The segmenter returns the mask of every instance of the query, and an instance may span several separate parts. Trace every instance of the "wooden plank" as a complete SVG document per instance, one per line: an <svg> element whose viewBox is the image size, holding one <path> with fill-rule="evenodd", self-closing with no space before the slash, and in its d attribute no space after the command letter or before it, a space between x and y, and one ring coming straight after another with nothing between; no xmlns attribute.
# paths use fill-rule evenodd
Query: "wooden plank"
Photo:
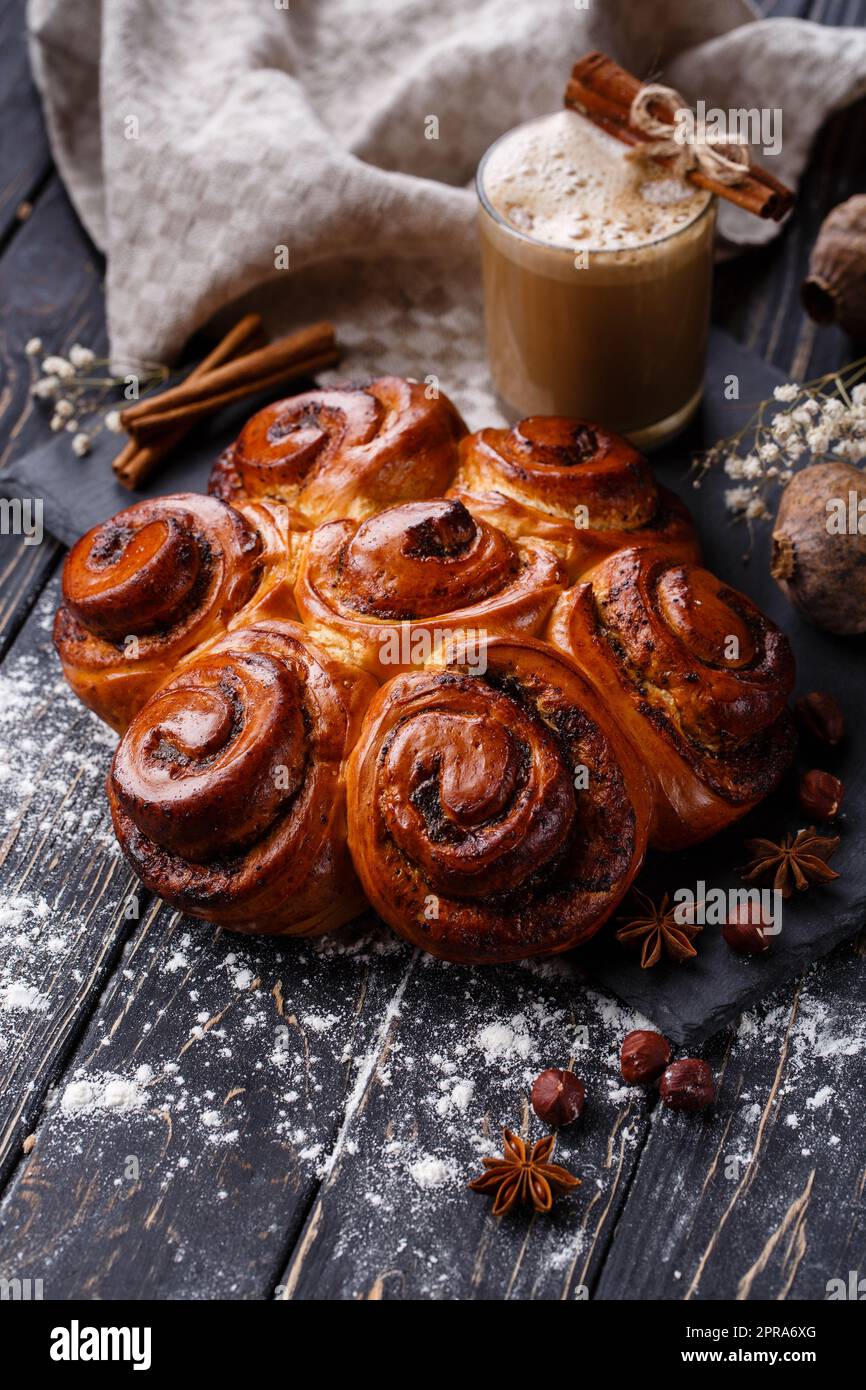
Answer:
<svg viewBox="0 0 866 1390"><path fill-rule="evenodd" d="M62 547L49 536L40 545L26 546L18 536L0 536L0 661L2 659L38 598L63 553Z"/></svg>
<svg viewBox="0 0 866 1390"><path fill-rule="evenodd" d="M103 791L105 771L115 737L78 703L65 683L50 647L50 629L59 588L55 579L37 605L0 671L0 1178L10 1170L35 1119L41 1103L106 980L130 924L123 913L135 883L115 844Z"/></svg>
<svg viewBox="0 0 866 1390"><path fill-rule="evenodd" d="M4 1267L18 1277L44 1277L47 1297L262 1297L271 1294L290 1248L297 1250L277 1288L290 1297L575 1298L594 1275L620 1209L647 1123L642 1096L622 1089L614 1057L621 1033L634 1021L609 1001L577 991L573 967L562 963L470 972L419 956L385 933L358 940L357 929L322 944L251 942L202 929L165 911L143 922L111 983L3 1204ZM546 1063L565 1063L573 1053L590 1089L588 1112L574 1134L562 1139L559 1156L582 1173L585 1185L546 1221L521 1212L507 1222L492 1221L489 1201L464 1189L484 1154L495 1150L500 1122L526 1123L526 1085ZM110 1081L127 1111L104 1100Z"/></svg>
<svg viewBox="0 0 866 1390"><path fill-rule="evenodd" d="M322 943L234 938L164 909L144 915L39 1126L34 1147L10 1184L0 1214L4 1233L2 1269L7 1276L44 1278L46 1298L269 1298L319 1183L319 1171L337 1142L349 1103L413 956L392 938L364 936L357 927Z"/></svg>
<svg viewBox="0 0 866 1390"><path fill-rule="evenodd" d="M29 206L51 167L51 159L38 96L32 81L26 44L25 0L0 0L0 248L27 217Z"/></svg>
<svg viewBox="0 0 866 1390"><path fill-rule="evenodd" d="M470 971L420 956L380 1026L376 1049L369 1056L323 1185L277 1290L283 1298L426 1299L580 1299L596 1280L650 1122L642 1093L622 1085L616 1057L622 1037L638 1020L613 1001L581 987L574 962L558 961ZM523 1209L494 1220L489 1198L466 1190L466 1181L481 1172L481 1157L498 1151L502 1123L540 1139L547 1132L528 1107L528 1088L539 1070L571 1062L587 1085L587 1106L581 1121L560 1135L555 1158L582 1178L582 1188L559 1200L547 1218Z"/></svg>
<svg viewBox="0 0 866 1390"><path fill-rule="evenodd" d="M66 352L78 340L100 352L106 349L101 261L81 229L59 181L53 176L28 220L0 258L0 491L2 493L2 468L48 438L48 408L29 394L35 365L23 352L30 337L42 338L45 352ZM21 536L0 535L0 658L5 653L63 552L50 535L39 545L27 545ZM70 449L70 485L74 485L75 471L88 465L74 457Z"/></svg>
<svg viewBox="0 0 866 1390"><path fill-rule="evenodd" d="M680 1297L699 1272L697 1297L766 1288L765 1278L788 1279L791 1249L796 1249L796 1296L814 1296L841 1261L861 1255L856 1203L866 1175L842 1123L860 1128L866 1017L850 952L815 970L789 1029L790 999L780 998L711 1051L723 1080L719 1108L710 1122L649 1113L643 1097L620 1086L615 1050L634 1021L615 1005L582 990L567 961L471 972L416 956L387 937L359 945L346 936L321 944L248 942L200 928L165 911L145 918L110 985L4 1204L5 1266L19 1277L46 1277L50 1297L266 1297L307 1210L310 1214L278 1286L287 1298L574 1298L600 1278L597 1295ZM494 1223L486 1200L463 1190L501 1121L526 1121L526 1088L537 1070L572 1059L590 1088L587 1112L576 1131L563 1137L559 1157L583 1176L585 1186L545 1220L522 1214ZM672 1237L659 1187L686 1196L672 1208L678 1241L661 1277L652 1273ZM798 1219L802 1175L821 1199L809 1205L808 1250L801 1250L803 1225L783 1226ZM754 1152L756 1176L739 1196L745 1155ZM600 1271L613 1233L618 1272ZM715 1222L728 1232L728 1245L711 1245ZM104 1099L109 1081L127 1110ZM634 1246L617 1250L617 1241L635 1229ZM694 1205L700 1219L690 1224L680 1214ZM139 1164L135 1178L124 1177L129 1157ZM737 1192L734 1220L722 1201ZM784 1233L760 1259L778 1226ZM848 1155L840 1170L839 1135Z"/></svg>
<svg viewBox="0 0 866 1390"><path fill-rule="evenodd" d="M862 1096L866 1072L866 1008L862 999L863 943L858 956L850 946L813 971L793 995L782 994L743 1019L736 1034L719 1037L705 1050L721 1082L718 1104L711 1116L675 1116L619 1080L615 1051L631 1021L613 1004L576 991L573 980L526 982L522 993L498 971L468 973L424 962L397 1003L389 1027L380 1032L379 1055L351 1112L324 1183L278 1288L284 1298L538 1299L609 1298L826 1298L828 1280L864 1267L866 1256ZM576 1025L587 1027L588 1051L577 1054L577 1069L588 1081L589 1102L581 1124L563 1135L558 1156L585 1179L580 1192L560 1201L549 1219L513 1213L497 1222L461 1184L495 1146L484 1137L489 1124L527 1115L527 1083L541 1065L562 1062ZM474 1087L464 1116L450 1101L459 1087ZM482 1067L472 1051L485 1031L490 1045ZM530 1115L530 1133L544 1132Z"/></svg>
<svg viewBox="0 0 866 1390"><path fill-rule="evenodd" d="M104 353L106 344L102 261L84 233L57 177L52 175L31 216L0 259L0 362L2 366L2 395L0 399L0 424L4 433L4 445L0 454L0 471L12 456L46 439L49 408L31 397L32 373L36 366L23 352L29 338L41 338L45 353L65 353L77 341Z"/></svg>
<svg viewBox="0 0 866 1390"><path fill-rule="evenodd" d="M737 1032L713 1048L721 1082L718 1106L708 1118L671 1114L660 1107L653 1115L651 1139L642 1153L623 1222L618 1224L596 1296L654 1299L826 1299L829 1281L866 1268L866 1219L862 1097L866 1080L866 1010L862 986L866 937L811 971L792 996L778 995L744 1018Z"/></svg>

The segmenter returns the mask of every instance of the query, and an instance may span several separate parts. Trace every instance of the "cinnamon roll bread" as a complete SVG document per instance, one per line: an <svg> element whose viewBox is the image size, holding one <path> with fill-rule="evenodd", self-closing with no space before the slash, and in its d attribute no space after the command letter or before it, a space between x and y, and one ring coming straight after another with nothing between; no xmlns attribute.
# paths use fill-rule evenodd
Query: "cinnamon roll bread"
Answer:
<svg viewBox="0 0 866 1390"><path fill-rule="evenodd" d="M402 936L437 955L460 962L496 962L567 949L590 938L616 909L640 868L647 845L672 849L701 841L742 815L774 787L791 758L794 740L786 707L794 666L785 638L749 600L699 567L697 542L685 507L654 482L648 463L625 441L583 421L534 418L469 437L453 405L414 382L387 377L362 386L311 391L256 414L214 470L211 497L184 494L136 504L87 534L68 555L54 637L66 676L81 699L123 734L107 784L113 821L125 855L146 885L178 908L237 931L302 934L329 930L371 904Z"/></svg>
<svg viewBox="0 0 866 1390"><path fill-rule="evenodd" d="M688 511L675 495L655 482L648 462L627 440L589 422L561 417L530 417L507 429L483 429L461 440L458 473L448 495L458 498L472 511L518 540L531 537L554 549L567 566L572 581L606 555L626 546L661 548L683 560L700 561L700 548Z"/></svg>
<svg viewBox="0 0 866 1390"><path fill-rule="evenodd" d="M604 560L558 600L548 631L549 640L575 660L640 751L654 783L654 811L649 843L658 849L677 849L703 841L743 815L775 787L793 757L795 739L787 703L794 681L794 660L786 637L749 599L701 568L649 550L624 549Z"/></svg>
<svg viewBox="0 0 866 1390"><path fill-rule="evenodd" d="M345 814L345 759L357 736L360 718L375 687L373 680L320 651L297 623L271 621L232 631L190 662L140 709L118 745L108 780L108 794L115 831L128 861L145 885L178 909L239 931L306 936L328 930L359 913L365 904L347 850Z"/></svg>
<svg viewBox="0 0 866 1390"><path fill-rule="evenodd" d="M495 635L484 644L482 663L457 649L448 662L435 657L424 670L398 675L379 690L368 709L348 770L349 839L353 859L366 894L376 911L401 935L435 955L464 963L490 963L567 949L591 937L618 906L643 861L650 815L650 789L640 758L606 710L604 702L567 657L536 640Z"/></svg>
<svg viewBox="0 0 866 1390"><path fill-rule="evenodd" d="M554 554L535 542L513 543L503 532L472 516L459 501L437 499L395 505L362 523L335 520L313 531L304 553L295 595L300 615L315 639L383 679L423 663L435 647L470 632L474 637L496 631L535 633L546 621L565 584L565 574Z"/></svg>
<svg viewBox="0 0 866 1390"><path fill-rule="evenodd" d="M382 377L364 385L348 385L311 391L267 406L249 420L234 443L215 464L208 491L231 503L245 498L278 497L294 505L312 525L343 517L361 520L393 503L443 494L455 473L458 442L467 429L452 403L443 393L431 399L424 384L397 377Z"/></svg>
<svg viewBox="0 0 866 1390"><path fill-rule="evenodd" d="M291 593L297 566L297 538L291 528L291 516L271 504L259 505L242 514L217 499L194 494L179 494L133 505L87 533L68 553L62 575L62 603L55 618L54 639L66 677L80 699L115 729L122 732L132 716L186 654L223 633L231 619L258 593L280 588L287 599L289 617L294 610Z"/></svg>

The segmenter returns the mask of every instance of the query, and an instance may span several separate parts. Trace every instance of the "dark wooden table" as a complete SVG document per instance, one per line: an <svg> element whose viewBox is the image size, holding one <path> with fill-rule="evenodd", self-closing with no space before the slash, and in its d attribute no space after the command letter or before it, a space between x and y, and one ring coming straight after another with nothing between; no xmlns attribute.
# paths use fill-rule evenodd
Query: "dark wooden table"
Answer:
<svg viewBox="0 0 866 1390"><path fill-rule="evenodd" d="M621 1086L616 1064L618 1042L632 1020L614 1001L592 993L569 961L471 972L423 958L369 921L322 945L246 942L194 924L139 890L113 843L102 788L112 740L65 690L49 642L62 547L2 536L0 564L0 1277L41 1280L45 1298L181 1298L778 1299L826 1298L828 1280L866 1272L866 1020L862 938L840 949L703 1050L720 1077L719 1103L708 1117L675 1116ZM24 343L35 334L54 350L104 345L102 262L82 232L52 163L27 65L20 0L0 2L0 460L4 464L44 438L45 421L28 396ZM866 103L860 102L822 130L793 221L773 247L722 267L717 284L715 318L794 378L814 375L845 362L851 348L835 330L818 330L801 312L796 291L821 218L834 203L866 187ZM527 1085L541 1067L570 1061L586 1079L590 1099L583 1123L560 1142L559 1157L582 1176L584 1185L544 1219L523 1214L496 1223L485 1200L463 1190L504 1123L542 1133L527 1106ZM866 0L782 0L763 9L841 25L866 22Z"/></svg>

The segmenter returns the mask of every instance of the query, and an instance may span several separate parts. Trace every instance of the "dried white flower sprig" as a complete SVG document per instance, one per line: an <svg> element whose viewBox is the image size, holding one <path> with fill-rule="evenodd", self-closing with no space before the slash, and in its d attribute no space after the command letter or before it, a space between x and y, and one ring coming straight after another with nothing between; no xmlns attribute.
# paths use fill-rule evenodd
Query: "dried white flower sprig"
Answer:
<svg viewBox="0 0 866 1390"><path fill-rule="evenodd" d="M91 349L75 343L66 357L49 354L42 359L41 368L31 369L31 396L51 405L50 429L57 432L64 431L72 435L71 447L76 457L83 457L90 452L93 440L104 427L115 433L121 433L120 408L105 409L119 388L123 388L123 403L140 400L150 391L168 379L169 371L163 364L147 361L129 364L129 369L122 375L112 375L109 359L97 357ZM43 341L35 336L25 344L25 354L34 364L43 354Z"/></svg>
<svg viewBox="0 0 866 1390"><path fill-rule="evenodd" d="M739 433L718 442L694 460L696 488L709 468L721 466L736 485L725 491L726 508L735 520L755 521L772 515L767 499L774 489L786 487L800 462L811 458L829 456L842 459L856 467L866 460L866 356L837 371L800 385L788 382L775 388L773 397L761 403Z"/></svg>

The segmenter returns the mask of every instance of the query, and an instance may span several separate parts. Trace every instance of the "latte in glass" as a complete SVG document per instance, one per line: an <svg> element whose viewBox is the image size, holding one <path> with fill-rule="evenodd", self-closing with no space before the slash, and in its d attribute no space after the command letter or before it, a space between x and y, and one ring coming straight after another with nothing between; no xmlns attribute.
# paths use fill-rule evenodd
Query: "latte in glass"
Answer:
<svg viewBox="0 0 866 1390"><path fill-rule="evenodd" d="M488 350L494 384L508 415L557 414L589 418L630 437L639 448L657 447L678 432L695 412L702 394L711 293L715 199L649 161L630 156L630 148L570 109L528 122L501 137L482 158L477 177Z"/></svg>

